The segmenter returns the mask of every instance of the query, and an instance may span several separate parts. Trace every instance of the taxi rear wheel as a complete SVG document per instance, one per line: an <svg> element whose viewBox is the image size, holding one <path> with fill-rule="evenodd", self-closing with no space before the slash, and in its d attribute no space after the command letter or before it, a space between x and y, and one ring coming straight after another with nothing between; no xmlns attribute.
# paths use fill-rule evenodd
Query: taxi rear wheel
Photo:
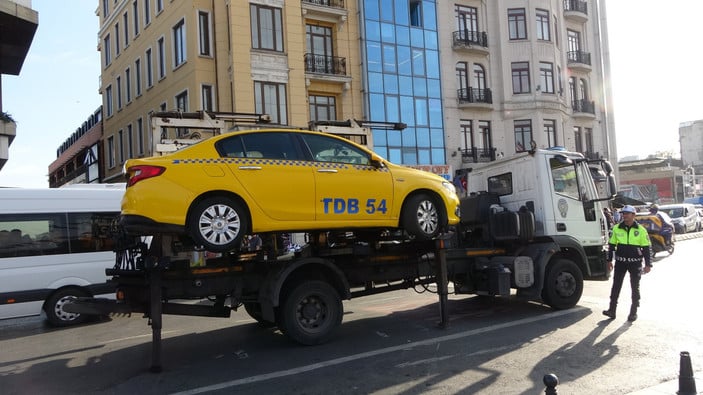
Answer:
<svg viewBox="0 0 703 395"><path fill-rule="evenodd" d="M205 250L213 252L224 252L238 249L241 245L242 239L249 226L247 213L238 202L226 197L215 197L206 199L198 203L191 212L188 228L191 236L196 243L203 246Z"/></svg>
<svg viewBox="0 0 703 395"><path fill-rule="evenodd" d="M404 207L401 226L411 235L423 240L431 239L439 234L442 226L440 211L440 206L429 196L425 194L419 194L409 198L406 202Z"/></svg>

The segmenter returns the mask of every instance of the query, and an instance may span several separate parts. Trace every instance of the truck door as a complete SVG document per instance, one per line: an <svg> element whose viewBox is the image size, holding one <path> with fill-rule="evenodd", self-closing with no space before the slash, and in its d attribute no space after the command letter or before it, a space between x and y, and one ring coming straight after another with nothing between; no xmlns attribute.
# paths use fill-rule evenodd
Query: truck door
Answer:
<svg viewBox="0 0 703 395"><path fill-rule="evenodd" d="M367 152L336 138L313 134L304 134L303 138L313 157L314 162L316 221L339 220L358 222L362 227L364 221L389 219L393 204L393 181L390 173L387 168L377 168L371 165L371 155Z"/></svg>

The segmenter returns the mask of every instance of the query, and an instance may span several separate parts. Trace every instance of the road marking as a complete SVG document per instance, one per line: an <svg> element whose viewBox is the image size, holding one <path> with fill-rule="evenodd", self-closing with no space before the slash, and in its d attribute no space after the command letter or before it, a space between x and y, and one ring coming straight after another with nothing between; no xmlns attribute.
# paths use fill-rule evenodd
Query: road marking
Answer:
<svg viewBox="0 0 703 395"><path fill-rule="evenodd" d="M448 341L452 341L485 333L512 327L551 319L589 309L584 307L578 306L572 309L557 311L535 317L526 318L506 323L494 325L453 334L395 346L380 349L361 353L295 368L253 376L174 393L171 395L192 395L234 387L298 374L380 355L411 349L422 346L426 346Z"/></svg>

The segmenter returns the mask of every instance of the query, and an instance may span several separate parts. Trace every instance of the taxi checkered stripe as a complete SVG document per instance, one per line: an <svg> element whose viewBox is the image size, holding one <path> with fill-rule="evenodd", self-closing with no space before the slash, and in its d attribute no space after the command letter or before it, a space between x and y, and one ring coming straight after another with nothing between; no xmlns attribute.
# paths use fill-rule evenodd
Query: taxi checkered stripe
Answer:
<svg viewBox="0 0 703 395"><path fill-rule="evenodd" d="M254 165L267 165L290 166L309 166L321 168L343 169L352 168L359 170L375 170L383 172L388 172L387 168L377 169L369 165L360 165L343 163L329 162L297 161L299 160L245 158L196 158L192 159L175 159L171 162L175 165L182 164L231 164Z"/></svg>

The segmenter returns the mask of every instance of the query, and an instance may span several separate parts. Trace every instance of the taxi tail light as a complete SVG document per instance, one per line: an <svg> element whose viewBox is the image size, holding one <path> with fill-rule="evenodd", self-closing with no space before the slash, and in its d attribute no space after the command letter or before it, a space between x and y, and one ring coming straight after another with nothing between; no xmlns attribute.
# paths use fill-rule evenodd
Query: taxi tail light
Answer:
<svg viewBox="0 0 703 395"><path fill-rule="evenodd" d="M133 186L138 182L143 180L161 175L165 171L164 167L157 166L143 165L131 166L127 171L128 178L127 187Z"/></svg>

